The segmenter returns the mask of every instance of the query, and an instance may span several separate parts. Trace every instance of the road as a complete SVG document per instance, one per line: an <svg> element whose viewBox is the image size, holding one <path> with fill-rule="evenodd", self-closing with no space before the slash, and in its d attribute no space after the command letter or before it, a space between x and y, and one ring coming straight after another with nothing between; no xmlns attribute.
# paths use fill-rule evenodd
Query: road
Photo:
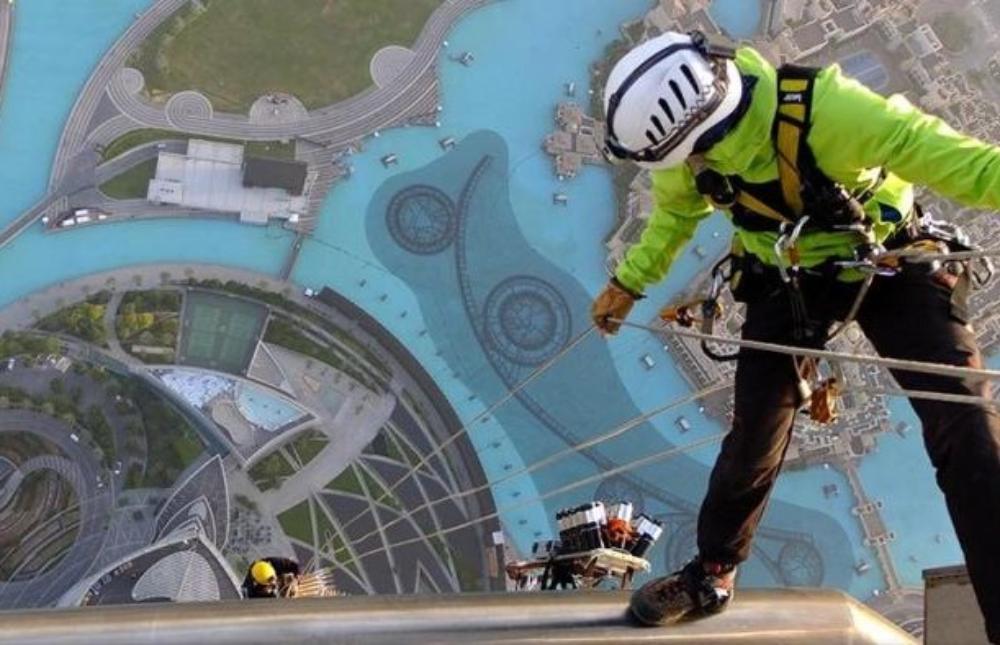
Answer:
<svg viewBox="0 0 1000 645"><path fill-rule="evenodd" d="M18 410L2 410L0 414L0 438L5 433L20 431L37 435L55 444L66 457L42 457L33 466L53 469L67 480L74 489L80 508L80 525L78 537L64 558L50 571L31 580L0 584L0 608L38 607L53 604L65 590L86 574L99 556L105 538L105 523L110 513L115 495L113 481L109 487L97 488L96 483L101 468L94 454L84 446L70 439L68 427L55 419L33 412Z"/></svg>

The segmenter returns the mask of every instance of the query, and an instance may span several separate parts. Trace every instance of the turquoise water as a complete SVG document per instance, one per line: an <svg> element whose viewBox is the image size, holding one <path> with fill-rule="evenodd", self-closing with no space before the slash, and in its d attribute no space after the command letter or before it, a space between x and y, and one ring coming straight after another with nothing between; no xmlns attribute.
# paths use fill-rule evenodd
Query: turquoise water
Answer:
<svg viewBox="0 0 1000 645"><path fill-rule="evenodd" d="M759 29L762 17L761 12L761 5L764 0L713 0L709 13L716 22L730 37L740 39L748 39L754 36Z"/></svg>
<svg viewBox="0 0 1000 645"><path fill-rule="evenodd" d="M936 483L933 469L925 451L918 420L910 405L899 398L890 401L891 423L905 422L912 428L902 437L895 433L888 433L879 438L879 451L864 458L860 470L866 491L871 499L883 501L882 515L888 528L896 533L896 540L889 546L901 578L908 586L922 586L922 569L960 563L964 561L948 515L943 496Z"/></svg>
<svg viewBox="0 0 1000 645"><path fill-rule="evenodd" d="M446 392L463 419L477 415L489 401L468 398L472 395L465 382L474 375L454 370L440 355L430 336L419 336L428 325L409 286L385 269L371 253L362 218L350 215L366 212L373 192L390 177L418 169L443 155L436 141L446 135L460 139L486 126L502 136L510 151L510 195L517 221L530 244L543 255L554 258L590 292L595 292L606 279L603 269L604 253L601 240L613 222L613 194L605 173L587 168L574 182L558 183L550 159L539 147L544 136L554 128L554 110L563 97L564 82L577 82L577 100L586 101L589 88L586 65L597 58L616 33L615 24L642 14L652 4L646 0L609 3L599 0L574 1L572 28L568 27L558 3L508 2L493 4L467 17L449 37L450 52L473 51L477 60L470 68L442 59L443 112L441 130L413 129L394 132L368 142L366 150L353 159L355 175L329 197L315 241L306 242L293 279L305 285L327 284L349 295L404 340ZM491 422L471 434L488 474L498 476L525 463L500 426ZM549 533L549 519L542 506L505 516L521 548L529 547L534 532ZM531 478L525 477L504 484L497 492L498 500L535 497L538 493ZM570 198L570 208L552 206L552 192L564 190ZM399 153L399 165L387 172L379 158L390 152ZM668 386L672 391L684 388L678 380Z"/></svg>
<svg viewBox="0 0 1000 645"><path fill-rule="evenodd" d="M279 397L269 393L261 388L239 383L236 389L236 403L241 414L250 422L268 431L275 431L304 416L302 409Z"/></svg>
<svg viewBox="0 0 1000 645"><path fill-rule="evenodd" d="M135 13L146 8L151 0L102 0L95 2L56 0L29 0L16 3L12 52L9 60L0 109L0 148L5 162L0 167L0 223L12 219L43 195L48 179L50 167L62 130L63 123L92 69L113 41L124 31Z"/></svg>
<svg viewBox="0 0 1000 645"><path fill-rule="evenodd" d="M148 6L150 0L102 0L98 2L47 0L34 0L16 3L12 52L0 109L0 221L10 221L45 194L52 159L65 121L78 94L98 60L133 19L134 15ZM274 229L258 229L217 221L149 221L117 224L47 236L42 234L40 226L32 228L0 253L0 303L8 303L41 288L72 277L128 265L172 261L212 262L276 274L292 238L287 232Z"/></svg>

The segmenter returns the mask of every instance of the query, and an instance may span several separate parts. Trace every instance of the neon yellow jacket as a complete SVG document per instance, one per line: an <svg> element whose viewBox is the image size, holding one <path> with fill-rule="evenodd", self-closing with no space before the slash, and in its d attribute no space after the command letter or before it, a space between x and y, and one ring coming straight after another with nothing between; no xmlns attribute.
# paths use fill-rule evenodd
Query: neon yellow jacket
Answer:
<svg viewBox="0 0 1000 645"><path fill-rule="evenodd" d="M823 173L853 191L870 185L884 166L888 177L866 206L878 242L884 241L898 226L912 215L914 182L970 206L1000 209L1000 149L956 132L940 119L921 112L899 94L886 99L844 75L835 64L819 72L814 90L809 145ZM691 170L686 166L652 173L655 208L639 242L630 248L615 274L619 282L636 293L661 280L695 231L697 224L714 210L696 189ZM726 175L737 175L754 184L777 180L778 170L771 132L777 104L776 71L763 57L751 48L740 48L735 62L743 75L757 78L748 112L731 132L704 155L709 166ZM803 267L815 266L830 258L850 258L859 240L851 233L813 232L802 236L797 244ZM774 265L775 233L753 232L737 228L736 235L746 250L767 263Z"/></svg>

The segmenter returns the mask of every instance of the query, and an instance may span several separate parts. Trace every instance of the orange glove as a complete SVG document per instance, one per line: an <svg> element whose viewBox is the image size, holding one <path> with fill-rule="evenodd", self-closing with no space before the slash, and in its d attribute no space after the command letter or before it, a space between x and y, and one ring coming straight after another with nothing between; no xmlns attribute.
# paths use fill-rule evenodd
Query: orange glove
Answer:
<svg viewBox="0 0 1000 645"><path fill-rule="evenodd" d="M636 301L642 297L633 293L625 288L613 278L593 302L591 314L594 325L604 333L614 335L619 329L621 324L611 319L623 320L627 317Z"/></svg>

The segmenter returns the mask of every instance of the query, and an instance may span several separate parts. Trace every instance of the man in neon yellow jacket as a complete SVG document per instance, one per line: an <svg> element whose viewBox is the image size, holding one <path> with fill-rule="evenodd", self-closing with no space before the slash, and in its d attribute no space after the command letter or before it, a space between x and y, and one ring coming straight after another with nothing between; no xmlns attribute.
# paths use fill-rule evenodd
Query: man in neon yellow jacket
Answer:
<svg viewBox="0 0 1000 645"><path fill-rule="evenodd" d="M1000 210L1000 149L961 135L939 119L922 113L901 96L885 98L844 76L836 66L818 70L788 67L779 72L750 47L727 51L696 35L667 33L632 50L613 69L606 89L607 154L652 170L655 209L639 242L631 248L592 308L594 324L613 335L647 286L661 280L704 218L721 206L731 217L745 258L736 297L747 304L743 338L820 347L832 322L847 318L859 295L862 273L846 267L869 261L878 248L899 246L929 236L914 202L913 184L921 184L967 205ZM732 596L736 565L745 560L788 445L795 412L802 404L799 366L786 356L742 349L738 358L733 425L714 467L698 521L698 557L680 571L649 583L633 594L632 611L643 623L660 624L723 610ZM913 400L913 405L922 422L925 441L958 536L992 643L1000 641L1000 416L991 407ZM953 264L943 267L905 264L897 276L875 276L855 318L880 354L906 359L980 367L981 359L965 310L970 267ZM989 396L987 383L896 371L898 383L909 389Z"/></svg>

